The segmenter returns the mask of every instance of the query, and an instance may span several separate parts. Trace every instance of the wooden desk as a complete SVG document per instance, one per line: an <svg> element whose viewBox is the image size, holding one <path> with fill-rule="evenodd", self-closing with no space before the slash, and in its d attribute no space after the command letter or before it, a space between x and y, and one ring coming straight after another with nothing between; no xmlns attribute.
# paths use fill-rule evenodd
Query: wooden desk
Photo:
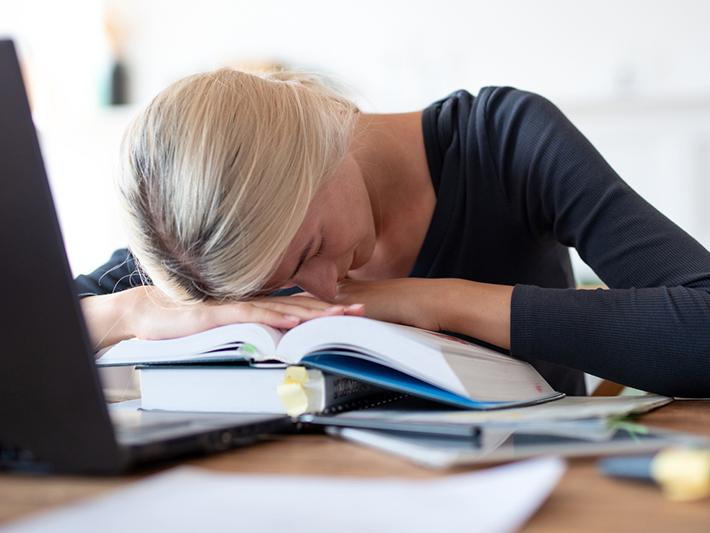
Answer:
<svg viewBox="0 0 710 533"><path fill-rule="evenodd" d="M609 479L599 474L593 459L576 459L570 461L569 469L546 503L527 524L523 531L557 532L612 531L677 532L710 531L710 499L692 503L676 503L667 501L655 487ZM305 435L290 437L276 441L189 461L192 466L227 472L380 477L431 478L447 474L424 469L387 455L323 436ZM0 524L39 511L78 501L116 489L150 473L143 473L117 478L57 477L37 477L22 475L0 475ZM673 403L643 417L644 423L665 428L690 431L710 436L710 401L683 401Z"/></svg>

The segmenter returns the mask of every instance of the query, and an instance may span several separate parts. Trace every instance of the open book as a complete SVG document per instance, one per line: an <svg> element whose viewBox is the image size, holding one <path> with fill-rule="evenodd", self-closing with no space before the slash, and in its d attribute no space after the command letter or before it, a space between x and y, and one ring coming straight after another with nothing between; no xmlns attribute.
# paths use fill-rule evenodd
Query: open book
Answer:
<svg viewBox="0 0 710 533"><path fill-rule="evenodd" d="M315 319L304 323L285 333L262 324L237 324L224 326L182 338L152 341L134 339L121 342L100 354L96 364L103 365L167 364L248 361L255 362L275 360L352 378L385 388L464 408L482 409L506 407L545 401L560 397L530 364L453 337L416 328L359 317L338 316Z"/></svg>

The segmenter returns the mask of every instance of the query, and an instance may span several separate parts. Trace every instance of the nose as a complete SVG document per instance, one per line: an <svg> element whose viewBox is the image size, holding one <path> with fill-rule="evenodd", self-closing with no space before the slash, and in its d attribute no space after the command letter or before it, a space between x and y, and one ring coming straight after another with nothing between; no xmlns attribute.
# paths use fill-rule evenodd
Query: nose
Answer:
<svg viewBox="0 0 710 533"><path fill-rule="evenodd" d="M338 271L336 264L332 261L321 258L313 258L303 268L295 280L296 284L305 291L310 293L317 298L326 301L333 301L337 293Z"/></svg>

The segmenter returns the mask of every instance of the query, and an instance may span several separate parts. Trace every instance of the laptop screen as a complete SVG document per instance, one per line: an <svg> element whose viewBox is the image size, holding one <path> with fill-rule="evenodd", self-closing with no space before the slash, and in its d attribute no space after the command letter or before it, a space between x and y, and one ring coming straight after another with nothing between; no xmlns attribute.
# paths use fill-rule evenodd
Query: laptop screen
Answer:
<svg viewBox="0 0 710 533"><path fill-rule="evenodd" d="M0 351L0 457L22 457L75 470L79 464L88 469L107 468L118 463L118 450L104 401L79 303L73 289L73 283L54 206L13 43L0 40L0 184L0 279L3 283Z"/></svg>

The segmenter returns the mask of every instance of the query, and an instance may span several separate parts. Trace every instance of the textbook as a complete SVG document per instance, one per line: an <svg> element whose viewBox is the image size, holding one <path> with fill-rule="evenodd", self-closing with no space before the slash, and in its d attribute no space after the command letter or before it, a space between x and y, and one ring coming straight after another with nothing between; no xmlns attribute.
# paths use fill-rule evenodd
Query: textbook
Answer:
<svg viewBox="0 0 710 533"><path fill-rule="evenodd" d="M243 364L202 364L160 365L141 365L137 367L141 391L141 409L150 410L233 413L238 412L284 414L295 416L307 413L327 414L384 404L399 397L392 392L352 379L302 367L272 367L257 368Z"/></svg>
<svg viewBox="0 0 710 533"><path fill-rule="evenodd" d="M412 327L384 322L362 317L336 316L310 320L284 333L266 325L251 323L227 325L181 338L162 340L125 340L100 353L97 365L122 365L233 362L253 362L278 361L351 378L380 387L462 408L485 409L517 406L543 402L561 397L531 365L495 351L454 337Z"/></svg>

